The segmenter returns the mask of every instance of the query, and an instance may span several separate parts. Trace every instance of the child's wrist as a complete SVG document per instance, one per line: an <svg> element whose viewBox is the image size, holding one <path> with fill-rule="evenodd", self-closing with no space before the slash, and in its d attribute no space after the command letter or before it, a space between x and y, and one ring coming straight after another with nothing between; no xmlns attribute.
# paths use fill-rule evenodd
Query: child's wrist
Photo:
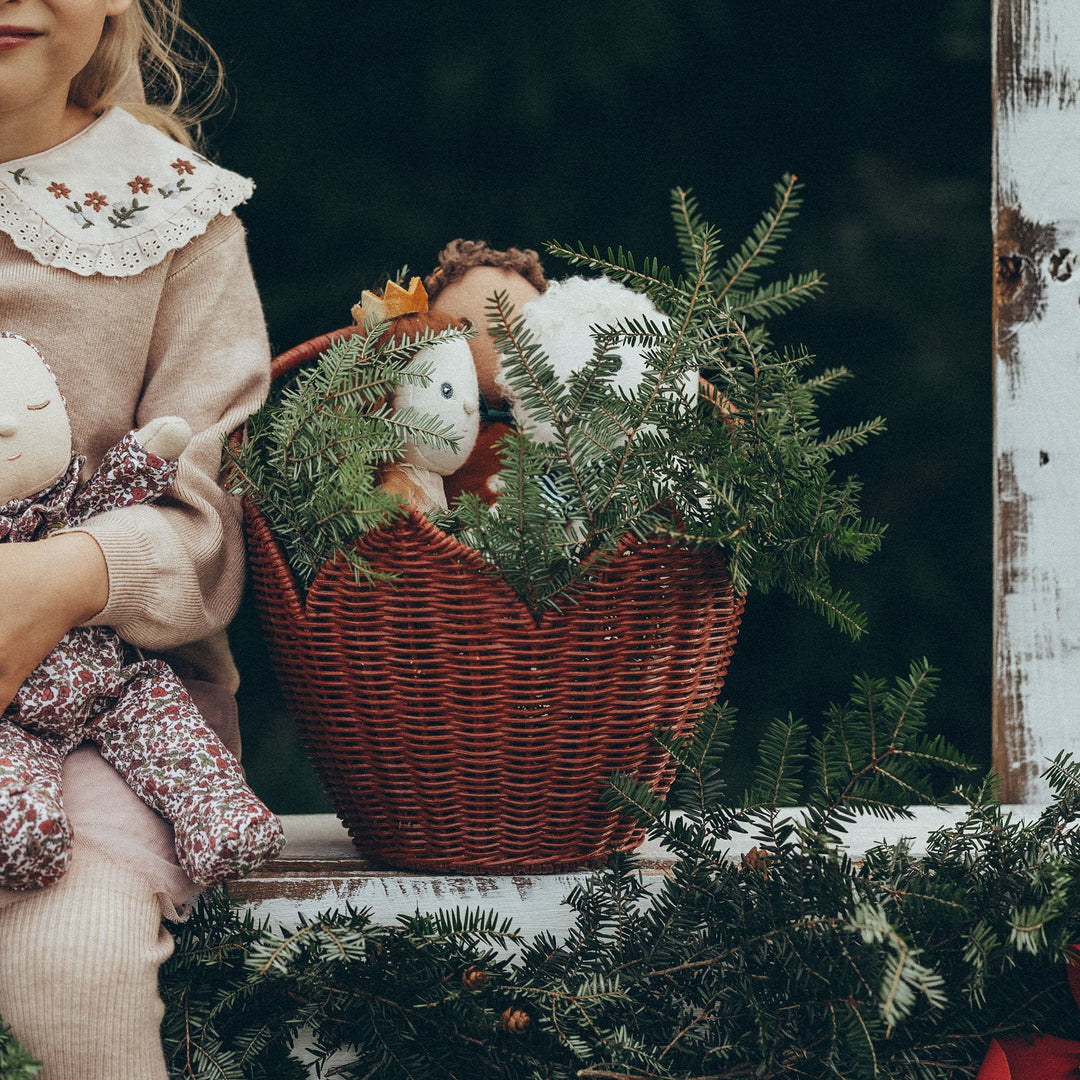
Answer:
<svg viewBox="0 0 1080 1080"><path fill-rule="evenodd" d="M61 581L62 599L68 609L72 626L83 624L101 612L109 601L109 579L106 561L98 543L89 533L73 531L59 534L40 542L42 554L46 554L58 572L56 580Z"/></svg>

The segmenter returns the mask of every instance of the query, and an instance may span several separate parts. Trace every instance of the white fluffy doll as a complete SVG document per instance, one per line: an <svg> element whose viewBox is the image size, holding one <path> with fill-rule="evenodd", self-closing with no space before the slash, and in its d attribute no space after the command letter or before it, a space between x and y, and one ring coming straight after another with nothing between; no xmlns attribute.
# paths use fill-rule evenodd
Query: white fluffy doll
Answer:
<svg viewBox="0 0 1080 1080"><path fill-rule="evenodd" d="M409 364L421 364L428 373L427 381L400 384L390 402L395 412L437 417L454 436L454 445L433 444L420 440L407 440L401 459L383 466L380 472L380 487L423 513L448 509L443 478L459 470L474 449L479 429L479 390L476 369L467 338L455 337L418 344ZM390 319L379 341L399 345L453 329L468 330L469 322L427 310L427 295L418 278L413 278L408 291L390 282L382 297L367 291L352 311L355 322L366 329L376 321Z"/></svg>
<svg viewBox="0 0 1080 1080"><path fill-rule="evenodd" d="M592 278L572 277L560 282L551 282L543 294L521 306L519 313L564 384L575 373L593 363L597 341L595 329L631 322L648 322L663 329L668 321L648 297L606 277ZM649 347L632 341L612 345L608 355L618 356L619 366L610 385L631 395L638 389L647 371L645 355ZM499 371L496 381L502 393L512 404L515 419L540 442L552 442L555 437L554 426L547 420L526 415L504 372ZM689 372L684 377L683 392L689 403L696 400L698 372Z"/></svg>

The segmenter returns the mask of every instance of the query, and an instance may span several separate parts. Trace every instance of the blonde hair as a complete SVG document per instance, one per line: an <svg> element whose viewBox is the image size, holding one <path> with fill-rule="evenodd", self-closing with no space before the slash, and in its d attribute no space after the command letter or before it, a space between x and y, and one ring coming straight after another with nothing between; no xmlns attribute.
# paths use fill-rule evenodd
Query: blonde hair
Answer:
<svg viewBox="0 0 1080 1080"><path fill-rule="evenodd" d="M180 12L181 0L133 0L129 7L118 15L107 17L99 45L85 68L73 80L69 96L72 103L97 114L111 104L118 104L187 146L196 146L201 136L201 123L216 112L224 93L224 75L220 59L208 42L184 20ZM141 84L147 101L143 102L127 100L124 93Z"/></svg>

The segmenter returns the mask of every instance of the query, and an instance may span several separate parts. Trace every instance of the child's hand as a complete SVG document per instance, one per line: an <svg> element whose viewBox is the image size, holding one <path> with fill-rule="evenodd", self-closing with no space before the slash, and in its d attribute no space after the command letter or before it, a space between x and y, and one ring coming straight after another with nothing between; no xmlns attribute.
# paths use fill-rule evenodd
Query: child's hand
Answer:
<svg viewBox="0 0 1080 1080"><path fill-rule="evenodd" d="M24 681L70 629L85 622L102 610L108 600L108 572L101 550L89 534L73 532L34 542L0 544L0 712L6 709Z"/></svg>

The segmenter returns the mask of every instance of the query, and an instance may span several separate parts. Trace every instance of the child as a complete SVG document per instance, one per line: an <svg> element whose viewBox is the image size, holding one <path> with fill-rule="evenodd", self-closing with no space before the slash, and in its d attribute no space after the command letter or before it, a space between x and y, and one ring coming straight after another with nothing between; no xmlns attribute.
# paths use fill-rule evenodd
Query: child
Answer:
<svg viewBox="0 0 1080 1080"><path fill-rule="evenodd" d="M112 104L137 80L139 56L154 66L142 74L178 93L183 61L169 50L180 23L177 0L0 0L0 328L30 340L46 357L65 396L75 446L86 458L87 477L123 433L157 415L180 415L195 433L169 497L156 504L110 511L41 541L0 545L0 712L11 701L22 682L73 625L106 624L147 655L167 658L227 746L240 751L233 693L237 681L223 632L238 603L244 569L238 509L218 485L222 438L263 402L269 382L269 347L241 227L231 211L250 195L250 183L209 163L180 141L185 125L177 104L133 114ZM86 743L64 762L64 798L76 840L72 866L58 884L30 893L0 893L0 1015L44 1066L41 1080L163 1080L167 1075L159 1035L158 967L173 948L161 916L174 916L195 889L177 865L168 828Z"/></svg>

